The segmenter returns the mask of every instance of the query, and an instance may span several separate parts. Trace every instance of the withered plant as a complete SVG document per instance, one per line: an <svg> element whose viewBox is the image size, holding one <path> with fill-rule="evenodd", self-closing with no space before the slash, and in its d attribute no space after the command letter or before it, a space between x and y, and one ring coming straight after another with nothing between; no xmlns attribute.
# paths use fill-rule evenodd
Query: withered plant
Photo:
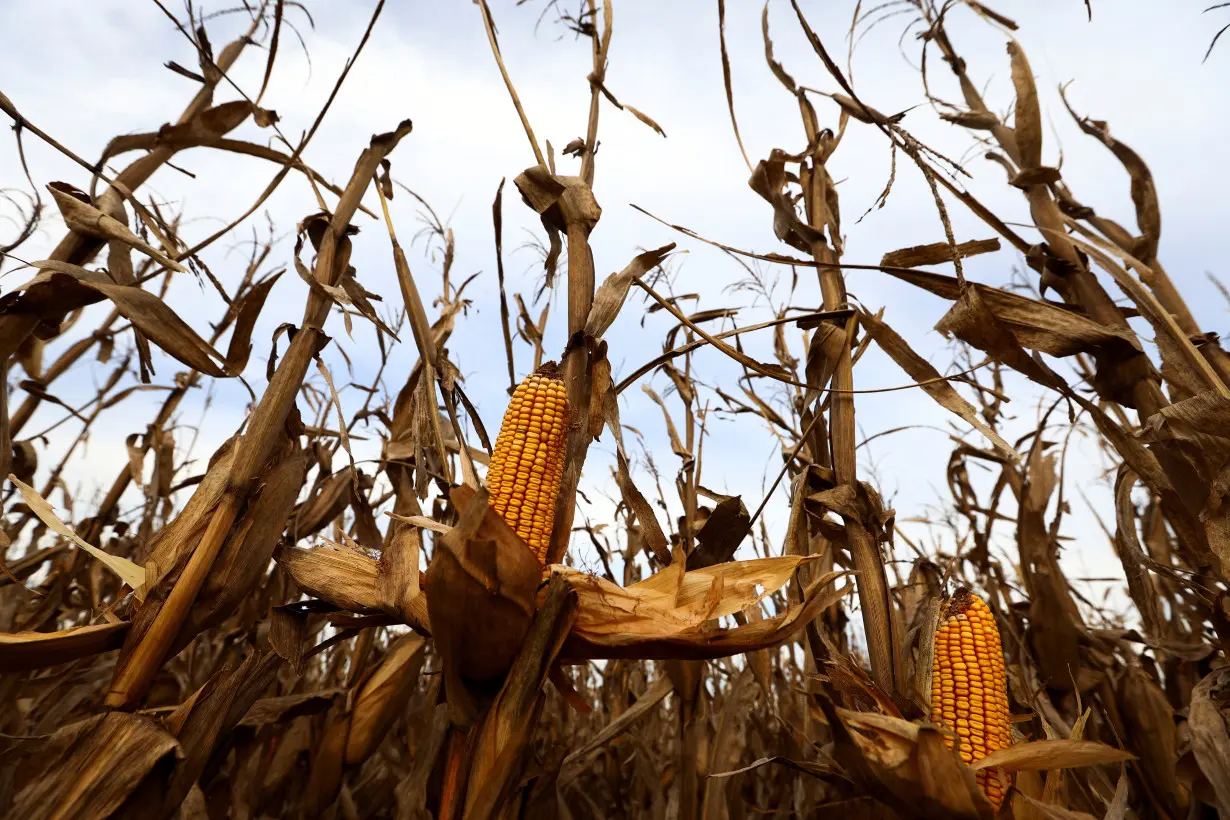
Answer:
<svg viewBox="0 0 1230 820"><path fill-rule="evenodd" d="M748 324L725 292L675 293L675 243L596 261L588 240L601 221L599 120L628 115L662 134L657 120L622 100L607 75L616 8L609 0L537 5L593 49L585 132L561 151L580 163L577 175L557 173L555 150L533 132L534 100L519 97L486 0L473 13L525 132L527 166L512 183L541 225L542 288L518 294L506 283L503 182L492 208L504 362L480 374L506 387L515 407L498 437L484 427L453 350L475 280L456 277L454 233L396 172L395 151L415 138L408 119L371 138L342 186L307 165L311 140L383 11L382 0L314 124L291 140L263 98L301 4L268 0L226 12L251 20L243 35L216 51L193 6L175 25L200 56L197 69L167 65L197 85L181 115L155 130L118 137L91 163L0 94L21 155L37 140L79 165L79 182L4 180L6 201L20 214L0 248L3 269L30 268L32 279L0 295L0 457L6 477L0 595L0 815L25 818L638 818L862 817L1179 818L1230 816L1230 504L1230 362L1216 335L1202 329L1162 262L1159 200L1146 160L1064 97L1069 116L1120 163L1130 183L1135 229L1103 217L1048 164L1039 93L1014 21L974 0L858 3L851 32L816 31L797 0L788 7L833 90L807 88L775 54L766 5L762 19L764 57L801 117L765 159L745 152L726 44L727 2L718 0L715 38L733 130L753 195L739 208L771 223L783 249L734 248L654 215L683 244L722 248L771 318ZM908 538L861 460L856 365L874 345L901 369L904 394L953 414L952 451L941 473L951 496L931 520L946 532L932 545ZM833 160L858 148L891 152L893 175L920 174L934 198L938 242L850 263ZM1092 436L1112 469L1114 508L1095 509L1116 552L1134 612L1125 622L1085 596L1059 560L1070 499L1066 442ZM247 211L193 245L180 234L189 217L142 193L151 175L188 151L245 155L269 162L270 183ZM922 107L888 115L860 94L828 45L892 17L917 34ZM272 312L279 322L262 390L204 466L187 462L181 413L205 385L250 374L256 322ZM854 291L855 276L890 276L952 303L934 327L953 341L954 365L943 374ZM755 417L781 460L763 498L722 494L704 452L724 445L712 422L722 413ZM255 238L241 270L213 271L201 254L242 227L288 175L303 175L314 193L290 248ZM94 501L69 496L99 416L150 391L162 405L125 440L128 457ZM993 212L965 184L989 168L954 160L911 135L910 121L932 114L962 130L1028 207L1027 227ZM1002 42L1014 92L1009 116L996 113L948 32L951 16L974 15ZM389 202L410 195L422 206L438 258L439 298L428 304ZM643 308L665 335L660 355L617 378L618 317ZM171 280L188 275L219 294L227 307L204 339L169 299ZM352 261L356 244L389 240L400 293L373 293ZM355 334L374 340L380 366L370 385L339 382ZM974 282L962 260L995 252L1026 267L1018 282ZM669 455L619 418L631 400L659 412ZM1010 383L1043 405L1036 428L1021 433L1006 422ZM65 234L45 260L21 256L54 207ZM78 408L56 396L56 385L92 367L98 395ZM309 286L301 316L270 296L288 266ZM265 50L263 84L252 94L229 75L258 45ZM985 238L957 237L950 215L960 209L986 225ZM784 538L773 539L763 511L777 497L789 516ZM619 491L608 521L586 499L607 481ZM559 414L537 393L517 389L524 379L567 396ZM248 121L278 137L266 144L231 136ZM742 375L716 384L705 372L716 358ZM745 341L769 336L773 360L749 355ZM595 439L614 445L613 464L587 457ZM377 460L355 458L359 438L381 441ZM769 283L775 268L793 273L787 298ZM184 369L157 377L155 347ZM940 96L942 71L955 78L959 101ZM820 294L814 307L792 307L801 292Z"/></svg>

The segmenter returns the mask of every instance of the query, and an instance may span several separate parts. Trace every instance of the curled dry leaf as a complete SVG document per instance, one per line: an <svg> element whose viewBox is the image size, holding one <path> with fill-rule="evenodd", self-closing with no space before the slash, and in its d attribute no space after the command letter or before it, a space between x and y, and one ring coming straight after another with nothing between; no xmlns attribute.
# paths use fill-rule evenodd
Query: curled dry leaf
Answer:
<svg viewBox="0 0 1230 820"><path fill-rule="evenodd" d="M409 516L405 516L390 512L385 513L390 518L419 528L424 529L443 535L449 533L453 528L452 526L440 523L434 519L419 515Z"/></svg>
<svg viewBox="0 0 1230 820"><path fill-rule="evenodd" d="M238 127L253 113L255 107L253 103L247 100L234 100L205 109L186 122L164 125L158 132L158 142L178 149L214 143L223 136Z"/></svg>
<svg viewBox="0 0 1230 820"><path fill-rule="evenodd" d="M645 611L637 607L638 597L624 594L611 605L605 597L606 591L586 580L572 586L579 599L578 622L564 647L563 656L569 659L633 658L648 659L682 658L689 659L719 658L777 646L790 638L818 613L850 593L849 585L833 589L831 576L823 576L807 587L800 603L790 607L780 615L728 629L703 629L697 626L680 626L680 614L664 606L658 608L676 617L664 624L647 618ZM716 611L721 599L706 596L705 607ZM718 583L707 583L708 592L716 592L720 597L722 590ZM620 631L611 627L613 621L638 631ZM584 616L593 628L588 630L579 622ZM577 579L569 573L561 573L570 584Z"/></svg>
<svg viewBox="0 0 1230 820"><path fill-rule="evenodd" d="M280 271L265 279L247 291L231 308L235 316L235 325L225 358L229 372L236 375L242 372L245 368L252 350L251 335L256 322L260 315L270 291L282 275Z"/></svg>
<svg viewBox="0 0 1230 820"><path fill-rule="evenodd" d="M828 724L834 731L835 742L832 753L835 759L862 790L893 807L903 816L927 818L963 818L984 820L992 816L991 806L982 795L972 770L962 763L956 751L948 746L938 727L928 724L920 724L887 715L839 709L825 698L820 703Z"/></svg>
<svg viewBox="0 0 1230 820"><path fill-rule="evenodd" d="M79 233L99 239L119 241L143 253L169 269L180 272L187 271L182 265L146 243L128 229L123 223L92 205L85 193L66 183L56 182L47 186L69 228Z"/></svg>
<svg viewBox="0 0 1230 820"><path fill-rule="evenodd" d="M1133 149L1111 136L1109 127L1107 123L1078 115L1067 99L1066 88L1060 87L1060 95L1065 107L1083 132L1102 142L1122 164L1129 175L1131 183L1131 197L1135 206L1138 226L1143 234L1143 246L1132 250L1145 261L1155 258L1160 237L1161 219L1157 192L1151 172L1143 158Z"/></svg>
<svg viewBox="0 0 1230 820"><path fill-rule="evenodd" d="M639 254L622 270L607 277L598 288L585 325L585 335L598 339L607 331L618 315L625 301L633 280L642 276L662 263L667 254L675 248L675 243L670 243L662 247Z"/></svg>
<svg viewBox="0 0 1230 820"><path fill-rule="evenodd" d="M1015 133L1017 150L1019 154L1019 164L1024 171L1041 166L1042 140L1042 121L1037 92L1030 65L1020 45L1015 41L1009 41L1007 48L1011 61L1011 73L1017 96L1013 128Z"/></svg>
<svg viewBox="0 0 1230 820"><path fill-rule="evenodd" d="M1012 334L1021 346L1059 357L1070 356L1084 352L1093 352L1102 347L1114 350L1141 350L1140 343L1128 332L1103 325L1076 312L1000 289L969 282L968 287L975 291L996 317ZM885 271L890 275L954 302L961 298L961 283L954 277L922 271Z"/></svg>
<svg viewBox="0 0 1230 820"><path fill-rule="evenodd" d="M721 496L719 501L695 535L697 546L688 556L686 565L689 570L699 569L730 561L751 530L751 518L741 496Z"/></svg>
<svg viewBox="0 0 1230 820"><path fill-rule="evenodd" d="M304 591L344 609L356 612L378 612L384 610L384 601L378 590L378 564L376 560L354 550L326 542L326 545L311 550L298 548L279 548L274 557Z"/></svg>
<svg viewBox="0 0 1230 820"><path fill-rule="evenodd" d="M563 577L578 595L579 605L574 634L579 637L619 636L663 637L697 628L706 621L733 614L773 593L787 583L798 566L809 559L798 555L776 558L724 563L687 572L682 564L674 563L644 581L625 587L562 565L551 565L547 571L553 576ZM846 573L836 570L819 579L827 584ZM716 601L710 594L716 590Z"/></svg>

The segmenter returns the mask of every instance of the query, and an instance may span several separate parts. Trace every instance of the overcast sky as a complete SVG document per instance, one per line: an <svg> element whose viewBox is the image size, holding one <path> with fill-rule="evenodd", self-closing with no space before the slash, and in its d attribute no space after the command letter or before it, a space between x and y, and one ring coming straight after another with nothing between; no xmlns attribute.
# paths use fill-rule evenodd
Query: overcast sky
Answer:
<svg viewBox="0 0 1230 820"><path fill-rule="evenodd" d="M1044 163L1058 165L1078 198L1131 228L1134 222L1127 178L1106 148L1080 133L1058 101L1057 86L1072 81L1068 97L1079 112L1109 122L1113 134L1147 158L1156 179L1163 215L1161 257L1206 330L1227 331L1226 303L1205 274L1223 275L1230 250L1226 219L1229 46L1200 61L1221 20L1192 0L1094 0L1092 23L1081 0L1034 0L991 4L1021 26L1016 35L1031 60L1046 118ZM507 379L499 322L490 206L501 179L506 177L505 262L511 289L531 296L541 272L535 252L518 247L542 231L510 184L534 159L492 58L476 5L421 0L390 3L304 158L327 178L342 185L370 136L410 117L415 128L392 156L394 177L424 197L451 226L458 242L453 282L478 273L466 293L474 303L449 345L489 431L498 429ZM660 122L667 138L607 104L602 111L595 194L604 211L592 240L599 281L644 248L678 242L672 291L702 294L697 308L738 306L743 325L771 317L767 304L750 292L725 290L747 275L731 258L637 213L632 204L730 245L762 252L789 252L773 236L770 208L749 189L722 90L716 4L710 0L618 0L607 84L614 95ZM90 160L116 135L154 130L179 115L195 83L162 67L168 60L195 68L194 49L152 1L0 1L0 88L27 118ZM916 68L920 43L898 15L870 30L853 53L853 78L860 97L886 114L911 109L902 124L923 142L966 163L969 190L1008 222L1028 223L1024 199L1005 183L1001 167L981 159L967 133L938 120L926 102ZM536 29L539 2L493 2L504 58L538 138L555 146L560 173L575 173L578 162L557 152L585 129L590 48L547 17ZM861 475L876 483L901 520L923 516L944 503L950 431L968 432L919 390L860 396L856 406L862 435L911 426L859 449ZM847 262L876 263L887 250L944 239L927 187L907 162L899 161L889 203L858 221L889 180L889 151L878 130L853 122L829 169L839 183ZM291 12L311 60L294 36L285 34L265 104L278 111L283 132L293 140L308 128L366 27L374 3L366 0L308 0L316 27ZM806 145L795 102L767 70L760 30L761 3L730 0L727 27L737 117L753 163L776 147L795 153ZM181 156L155 176L143 194L187 214L181 234L195 242L244 211L277 170L269 163L198 149ZM777 442L756 419L711 415L701 481L757 507L781 463ZM1075 441L1070 452L1066 562L1076 576L1116 575L1117 565L1078 488L1110 519L1110 498L1094 442ZM875 272L851 271L846 279L852 296L884 317L942 372L953 372L953 350L933 328L945 303ZM290 176L255 218L203 255L215 275L231 286L241 273L253 231L281 236L267 269L290 265L295 223L315 210L312 192L301 176ZM89 460L65 476L70 490L87 501L124 461L123 437L141 431L162 397L146 393L100 418L88 446ZM994 108L1007 112L1013 102L1004 34L964 9L950 15L949 34ZM221 382L184 405L178 443L202 461L243 419L248 395L238 384ZM788 1L771 0L769 18L778 58L801 84L827 91L838 90L803 38ZM393 311L401 303L383 226L360 214L353 261L360 281ZM642 325L638 301L607 333L617 377L659 353L668 324L659 313ZM300 319L307 288L292 271L277 284L258 329L246 379L260 391L273 328ZM624 422L642 431L669 488L678 460L670 452L659 411L640 390L630 390L621 406ZM339 384L371 382L377 365L371 328L359 322L351 343L335 314L327 328L351 359L353 379L336 353L329 358ZM844 62L854 1L800 3L831 53ZM204 336L221 303L211 289L181 276L167 300ZM27 134L24 145L36 184L62 180L86 187L85 172ZM586 466L591 503L580 508L598 522L609 512L611 443L605 435ZM774 305L819 306L815 274L800 269L798 290L789 297L791 270L766 264ZM888 387L909 381L887 358L872 350L856 370L856 388ZM966 273L987 284L1004 285L1023 261L1006 251L969 261ZM55 384L54 392L70 403L84 402L108 370L91 362ZM711 349L694 358L701 382L731 390L740 371ZM439 290L439 258L419 243L410 260L428 303ZM1032 428L1039 407L1037 394L1012 379L1014 432ZM13 140L7 131L0 149L0 188L26 190ZM250 48L231 76L251 96L260 88L265 53ZM51 217L19 252L25 260L46 258L63 228ZM948 198L957 240L988 238L992 232ZM391 205L402 242L418 229L416 203L400 192ZM959 100L951 74L931 52L928 75L937 96ZM404 344L385 375L384 389L396 393L416 355ZM556 298L548 331L549 356L565 344L564 302ZM215 51L234 36L241 21L233 15L210 24ZM77 434L72 422L50 434L43 467ZM787 512L781 490L764 515L779 543ZM743 337L748 352L770 361L772 337L765 333ZM37 432L65 414L47 404L22 435ZM0 287L5 293L31 276L8 263ZM157 382L167 383L180 366L156 353ZM249 121L234 136L262 143L271 137ZM818 100L820 118L835 127L837 107ZM362 392L342 390L348 414L363 402ZM907 521L907 531L920 538L944 536ZM528 348L520 346L518 378L531 366ZM658 374L646 381L667 396L670 381ZM379 442L367 442L358 453L371 457Z"/></svg>

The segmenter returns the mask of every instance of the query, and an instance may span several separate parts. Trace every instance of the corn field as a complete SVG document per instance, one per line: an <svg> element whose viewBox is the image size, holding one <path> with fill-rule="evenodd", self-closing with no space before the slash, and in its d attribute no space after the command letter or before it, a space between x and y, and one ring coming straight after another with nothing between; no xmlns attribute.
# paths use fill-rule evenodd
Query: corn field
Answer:
<svg viewBox="0 0 1230 820"><path fill-rule="evenodd" d="M84 133L47 127L23 76L0 76L0 108L12 129L0 208L0 461L0 816L16 818L398 818L679 818L1230 818L1230 359L1193 296L1193 272L1167 273L1159 193L1149 162L1064 86L1052 111L1027 54L1048 37L975 0L848 2L845 28L819 23L821 3L707 1L712 72L694 82L720 90L728 133L708 135L743 189L730 218L771 229L776 245L746 248L663 206L673 180L644 175L638 203L604 199L602 134L630 125L665 145L673 113L639 109L621 94L621 66L637 61L637 42L620 42L620 2L577 0L460 3L506 113L516 116L515 166L461 195L491 201L487 236L459 235L398 166L423 127L410 104L376 97L349 75L397 3L348 3L361 31L311 120L278 116L286 62L338 44L314 26L312 1L250 0L218 11L151 0L130 10L171 32L195 62L177 62L153 47L64 82L109 90L73 99L123 105L103 76L172 71L184 92L178 107L111 138L98 156ZM944 457L914 467L939 489L926 519L901 520L865 444L910 428L868 429L859 414L881 401L942 411ZM933 241L869 258L847 234L913 182L924 186ZM584 72L554 80L584 92L562 149L534 129L548 101L518 83L527 66L561 49L585 50ZM728 44L751 38L791 116L767 124L776 145L758 155L738 83L752 69ZM374 132L337 180L315 170L313 139L351 95ZM915 103L900 112L860 90L851 62L870 30L894 31L901 52L879 55ZM1123 202L1086 201L1052 125L1062 118L1114 165ZM171 177L186 185L255 183L259 195L236 213L206 213L158 188ZM1114 575L1095 595L1067 558L1095 547L1069 534L1073 515L1086 507ZM763 488L752 497L716 466L733 449L772 454ZM737 285L680 292L680 267L691 252L736 271ZM604 212L632 211L650 245L600 243ZM1225 71L1216 5L1190 70ZM962 55L972 36L994 47L999 92ZM1115 4L1070 0L1072 25L1096 27ZM858 295L888 280L921 299L879 305ZM888 156L888 179L849 173L849 157ZM514 53L503 34L540 27L539 54ZM293 195L298 224L272 225L267 204ZM462 165L482 134L462 134L444 165ZM938 357L912 331L920 320L947 340ZM39 179L40 158L52 156L75 177ZM478 273L456 263L463 244L484 260ZM898 381L863 377L878 356ZM202 453L206 425L227 431ZM915 135L941 125L943 147ZM496 355L466 355L481 338ZM1159 117L1184 116L1151 99ZM526 242L507 223L533 225Z"/></svg>

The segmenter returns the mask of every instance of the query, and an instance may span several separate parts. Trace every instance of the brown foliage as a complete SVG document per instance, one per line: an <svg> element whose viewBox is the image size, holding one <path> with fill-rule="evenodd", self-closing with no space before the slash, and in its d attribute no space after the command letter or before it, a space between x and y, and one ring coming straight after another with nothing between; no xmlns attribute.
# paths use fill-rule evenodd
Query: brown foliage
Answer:
<svg viewBox="0 0 1230 820"><path fill-rule="evenodd" d="M561 340L570 417L566 466L546 568L488 505L481 472L491 447L446 344L469 303L450 278L455 238L431 211L429 231L444 249L441 298L426 305L390 215L395 148L413 132L408 119L371 138L344 187L327 183L301 159L316 126L285 153L227 136L249 120L280 135L277 113L261 107L286 17L300 4L264 0L244 35L215 54L200 20L178 25L199 51L199 71L168 65L199 88L180 116L155 131L115 138L92 167L0 97L0 112L89 171L89 185L46 184L66 233L29 282L0 296L0 359L29 377L0 403L0 457L10 481L0 551L0 815L31 818L172 817L504 818L991 817L974 772L990 768L1014 779L1002 817L1230 816L1230 504L1230 362L1214 334L1204 334L1159 260L1162 216L1147 160L1068 104L1081 131L1107 148L1127 173L1139 236L1083 204L1048 157L1044 113L1023 44L1008 39L1003 67L1016 93L1010 118L990 108L946 31L948 14L973 13L1009 31L1015 23L983 5L910 0L859 12L856 29L899 4L924 24L923 50L956 74L964 105L930 99L1004 166L1034 223L1028 240L961 186L964 171L859 96L795 1L797 24L840 94L804 88L774 54L767 8L761 25L769 70L798 104L802 129L754 164L739 135L722 0L718 42L728 107L759 213L794 255L718 246L733 256L815 272L821 309L713 332L740 311L706 304L689 315L663 275L676 245L626 250L627 264L598 283L589 237L603 215L594 193L602 100L665 136L655 119L614 96L607 74L614 5L589 1L560 19L593 44L586 134L564 149L581 160L578 176L556 174L553 148L542 151L499 47L492 9L477 0L484 30L533 155L513 184L544 229L546 287L565 291L566 338L546 339L547 309L535 319L519 293L513 335L502 261L502 181L493 206L502 330L510 386L517 338L531 349L534 369ZM907 540L859 457L855 365L873 344L960 424L947 468L950 540L927 551ZM937 600L958 582L981 590L1002 631L1017 743L966 767L926 715ZM845 264L840 195L828 165L854 129L910 159L932 191L946 241L895 250L875 265ZM207 274L229 306L206 340L164 298L173 275L206 270L199 254L254 212L291 170L311 180L318 199L298 227L292 264L309 289L300 319L269 298L280 274L263 275L268 243L229 288ZM1059 559L1067 487L1056 431L1096 435L1115 477L1112 539L1140 623L1111 625L1065 573ZM193 248L139 191L152 174L188 149L256 156L281 168L246 215ZM708 422L719 410L759 417L779 444L790 519L783 544L770 544L762 510L701 483ZM281 318L265 389L200 474L186 478L172 419L190 390L213 379L243 379L258 318L272 310ZM844 269L881 272L952 303L936 324L972 366L946 377L877 311L855 303ZM93 507L73 506L63 479L96 417L144 389L166 397ZM323 330L336 310L352 340L357 316L379 343L381 375L397 351L418 357L395 397L361 384L369 399L347 418L327 359L345 348ZM671 392L642 385L679 462L665 489L653 453L638 462L620 418L620 393L660 370ZM358 211L384 218L402 303L383 318L352 263ZM659 356L615 383L620 312L639 297L671 322ZM615 520L577 525L589 446L605 434L615 440ZM1054 402L1027 436L1006 439L1004 376L1015 371ZM1024 291L968 280L962 261L1002 247L1019 252L1036 277ZM257 98L214 103L233 64L264 36L268 62ZM74 410L54 395L55 383L90 353L110 372L94 402ZM41 456L58 427L19 439L39 406L61 407L83 430L57 465ZM111 309L97 328L44 362L44 350L96 303ZM698 352L735 361L745 377L713 387L698 375ZM946 208L966 207L993 237L957 242ZM350 445L362 420L384 440L375 465L356 460ZM574 534L599 554L600 576L568 563ZM772 329L774 362L749 355L740 338ZM186 368L162 385L152 384L154 347ZM39 222L36 206L4 253L22 246ZM997 525L1016 551L1006 562L990 549ZM101 160L142 152L112 179ZM135 356L111 358L130 333ZM748 542L761 558L733 560ZM952 264L954 276L919 269Z"/></svg>

